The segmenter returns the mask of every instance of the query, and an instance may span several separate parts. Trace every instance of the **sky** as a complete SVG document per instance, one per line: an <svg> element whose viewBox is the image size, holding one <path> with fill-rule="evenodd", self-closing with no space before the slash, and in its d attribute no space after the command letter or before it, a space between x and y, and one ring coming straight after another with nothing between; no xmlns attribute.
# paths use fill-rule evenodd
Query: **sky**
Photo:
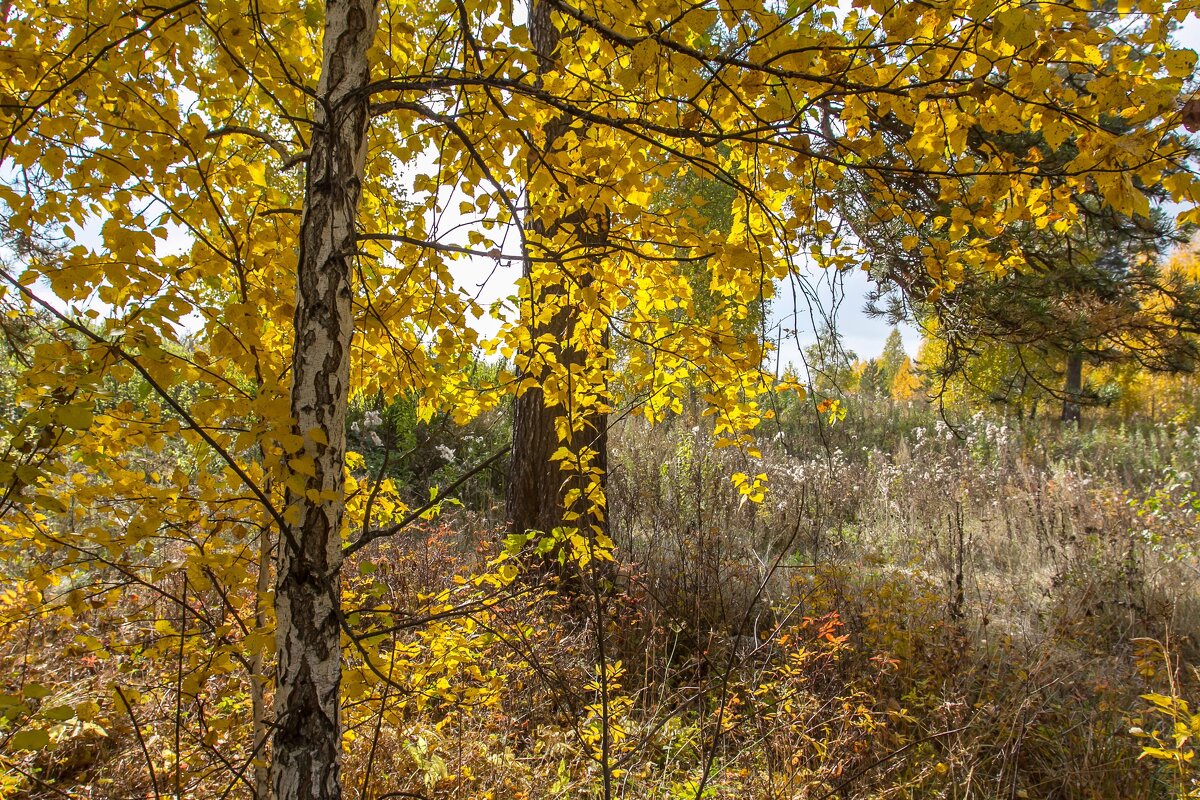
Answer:
<svg viewBox="0 0 1200 800"><path fill-rule="evenodd" d="M787 284L779 286L779 296L772 310L772 325L782 326L785 336L780 345L778 358L781 364L801 365L800 350L816 341L816 331L831 321L840 336L844 350L864 360L878 356L893 326L886 319L872 318L865 311L867 296L873 285L867 273L861 270L833 273L815 274L810 270L806 276L812 285L817 302L794 293ZM898 326L907 354L916 356L922 336L912 325L902 324Z"/></svg>

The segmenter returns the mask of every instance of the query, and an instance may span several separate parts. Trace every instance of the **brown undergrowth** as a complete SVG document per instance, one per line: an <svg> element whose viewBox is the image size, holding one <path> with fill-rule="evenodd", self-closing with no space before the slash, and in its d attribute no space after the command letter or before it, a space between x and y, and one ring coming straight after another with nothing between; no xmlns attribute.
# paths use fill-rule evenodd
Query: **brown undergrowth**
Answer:
<svg viewBox="0 0 1200 800"><path fill-rule="evenodd" d="M346 579L345 796L353 798L569 798L603 796L649 798L1171 798L1194 790L1188 743L1173 736L1184 713L1141 697L1195 698L1197 600L1191 479L1163 479L1196 443L1182 432L1149 475L1094 467L1123 461L1102 449L1127 444L1077 441L1058 455L1031 447L1020 433L979 417L957 434L932 422L913 428L892 448L788 450L783 437L756 460L734 450L715 450L703 433L683 424L663 430L627 424L616 439L610 486L618 561L591 595L566 597L547 580L487 578L507 569L501 532L463 510L357 552ZM46 563L46 573L70 571L73 583L35 580L5 587L0 642L2 795L33 798L256 797L270 706L270 665L252 660L267 632L247 624L255 592L173 572L165 551L161 570L128 576L83 558L71 565ZM727 477L748 468L769 474L771 493L762 506L744 502ZM1143 758L1143 748L1157 743L1163 757Z"/></svg>

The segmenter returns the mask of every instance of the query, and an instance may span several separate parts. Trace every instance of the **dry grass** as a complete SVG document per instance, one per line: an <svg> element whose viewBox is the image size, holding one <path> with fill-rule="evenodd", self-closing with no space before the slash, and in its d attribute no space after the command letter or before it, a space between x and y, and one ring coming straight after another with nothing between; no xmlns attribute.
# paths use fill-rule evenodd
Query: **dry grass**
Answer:
<svg viewBox="0 0 1200 800"><path fill-rule="evenodd" d="M691 423L653 429L629 422L614 437L611 504L620 560L611 588L589 599L558 596L530 577L487 606L433 627L416 625L347 650L345 796L377 799L397 791L430 798L573 798L597 796L607 771L613 796L628 798L1170 798L1183 786L1167 767L1139 758L1143 742L1128 729L1152 723L1138 695L1163 690L1170 672L1184 694L1200 631L1191 482L1163 483L1196 456L1198 435L1186 432L1148 444L1141 434L1103 431L1073 438L1011 430L981 417L965 422L959 435L902 408L874 429L864 424L824 432L829 448L785 432L756 460L734 450L717 450ZM48 611L38 592L12 593L5 614L23 621L0 634L0 669L9 695L5 738L56 706L72 710L51 732L56 747L36 753L1 744L7 797L169 797L178 781L183 797L254 797L250 675L235 665L181 695L173 631L156 624L178 618L170 603L123 585L70 615ZM414 611L433 607L438 592L465 592L455 577L484 573L501 537L476 514L464 514L361 553L371 569L350 565L347 595ZM744 503L727 478L734 471L769 473L772 492L763 506ZM606 715L597 716L597 645L602 641L610 671ZM599 761L595 735L605 721L611 735L607 765ZM1168 643L1175 662L1165 661L1148 640ZM220 598L198 592L197 602L217 607ZM129 695L127 708L113 694L117 684ZM166 573L154 579L168 589L177 578ZM392 663L391 683L377 672Z"/></svg>

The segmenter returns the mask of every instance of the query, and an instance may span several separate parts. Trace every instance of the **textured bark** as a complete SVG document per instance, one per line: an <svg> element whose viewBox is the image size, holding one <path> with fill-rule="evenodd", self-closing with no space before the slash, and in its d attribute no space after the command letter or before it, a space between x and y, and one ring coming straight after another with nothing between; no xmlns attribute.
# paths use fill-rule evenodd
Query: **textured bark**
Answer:
<svg viewBox="0 0 1200 800"><path fill-rule="evenodd" d="M534 530L548 531L559 525L561 520L561 478L557 467L549 458L558 445L554 427L555 409L545 408L543 394L540 389L532 389L514 400L511 465L508 498L508 516L513 530L519 532Z"/></svg>
<svg viewBox="0 0 1200 800"><path fill-rule="evenodd" d="M512 530L520 532L531 530L549 531L563 524L564 494L576 479L572 473L563 471L550 457L560 445L555 429L556 418L564 412L561 407L547 409L542 391L534 387L514 400L511 466L507 510ZM587 418L587 428L565 444L571 449L590 447L598 452L594 465L607 472L607 414L592 411ZM549 333L561 342L569 336L574 314L564 313L558 315L549 325L536 331L534 337ZM556 355L563 364L582 363L585 355L563 346ZM585 517L577 523L583 528L596 522Z"/></svg>
<svg viewBox="0 0 1200 800"><path fill-rule="evenodd" d="M355 249L356 221L365 164L369 113L365 88L369 79L368 51L379 23L374 0L328 0L326 8L322 70L318 85L300 238L292 368L291 411L313 467L303 494L288 493L287 527L280 538L275 600L277 676L271 778L275 800L330 800L340 797L340 581L346 417L352 328L351 263ZM312 489L324 494L318 501L311 498Z"/></svg>
<svg viewBox="0 0 1200 800"><path fill-rule="evenodd" d="M547 409L543 392L535 387L514 400L512 447L507 513L512 529L519 532L531 530L548 531L563 524L564 495L575 478L550 457L562 443L573 451L580 447L591 447L599 453L595 464L607 471L607 414L589 413L584 430L568 442L560 442L555 432L555 421L564 412L561 407ZM555 55L561 36L550 20L551 3L532 0L526 28L537 60L538 83L555 65ZM577 315L569 306L555 315L548 323L532 330L533 340L548 334L557 343L555 357L564 365L583 364L587 355L570 346ZM558 286L531 286L529 318L536 319L539 303L561 291ZM590 240L583 243L596 248L604 247L603 220L573 220L582 223L576 227L581 230L591 229ZM549 124L546 131L544 150L552 151L568 127L568 120L560 119ZM530 214L529 230L538 234L546 232L547 208L534 208ZM528 281L532 276L531 253L527 252L522 274ZM598 521L583 517L576 524L584 531ZM541 163L534 153L530 160L530 178ZM586 285L591 276L580 276L580 285ZM538 375L536 367L523 372Z"/></svg>
<svg viewBox="0 0 1200 800"><path fill-rule="evenodd" d="M1083 362L1083 355L1076 352L1067 356L1065 373L1064 397L1061 418L1062 422L1071 422L1078 423L1081 419L1082 374Z"/></svg>

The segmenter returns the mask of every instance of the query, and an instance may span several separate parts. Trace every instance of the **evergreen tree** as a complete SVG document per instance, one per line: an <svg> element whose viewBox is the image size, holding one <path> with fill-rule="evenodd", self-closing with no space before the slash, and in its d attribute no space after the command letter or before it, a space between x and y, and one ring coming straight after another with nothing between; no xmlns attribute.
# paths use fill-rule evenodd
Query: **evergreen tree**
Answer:
<svg viewBox="0 0 1200 800"><path fill-rule="evenodd" d="M889 388L903 366L907 356L898 328L893 327L886 341L879 360L882 385Z"/></svg>

